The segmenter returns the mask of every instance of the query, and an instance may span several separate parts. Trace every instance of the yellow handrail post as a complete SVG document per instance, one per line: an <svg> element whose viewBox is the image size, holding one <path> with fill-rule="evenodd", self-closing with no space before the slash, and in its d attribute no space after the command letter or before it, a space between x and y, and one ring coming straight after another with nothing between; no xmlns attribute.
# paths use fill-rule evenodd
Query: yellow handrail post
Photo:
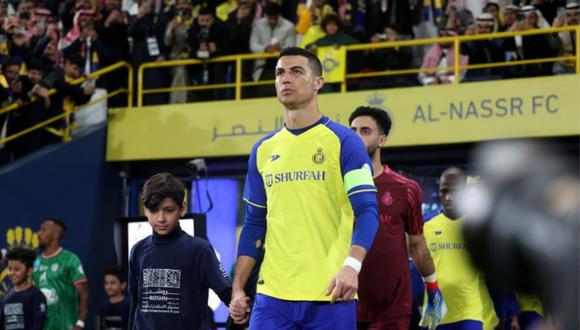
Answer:
<svg viewBox="0 0 580 330"><path fill-rule="evenodd" d="M459 84L460 82L460 73L459 69L460 65L460 41L457 35L454 39L454 80L453 84Z"/></svg>
<svg viewBox="0 0 580 330"><path fill-rule="evenodd" d="M137 80L138 78L137 89L137 106L142 108L143 104L143 79L144 65L141 65L138 70L138 75Z"/></svg>
<svg viewBox="0 0 580 330"><path fill-rule="evenodd" d="M235 80L236 84L235 91L235 98L236 102L241 100L241 93L242 87L241 89L242 73L242 61L241 57L237 57L235 61L236 69Z"/></svg>
<svg viewBox="0 0 580 330"><path fill-rule="evenodd" d="M576 73L579 74L580 74L580 38L579 40L580 32L580 24L576 29L576 44L575 48L576 52Z"/></svg>
<svg viewBox="0 0 580 330"><path fill-rule="evenodd" d="M63 141L68 142L66 141L71 141L71 117L72 113L70 109L67 106L65 109L65 125L63 137Z"/></svg>
<svg viewBox="0 0 580 330"><path fill-rule="evenodd" d="M129 109L131 109L133 104L133 78L134 80L133 72L133 68L131 64L127 62L126 68L127 66L128 75L128 79L127 98L127 105Z"/></svg>

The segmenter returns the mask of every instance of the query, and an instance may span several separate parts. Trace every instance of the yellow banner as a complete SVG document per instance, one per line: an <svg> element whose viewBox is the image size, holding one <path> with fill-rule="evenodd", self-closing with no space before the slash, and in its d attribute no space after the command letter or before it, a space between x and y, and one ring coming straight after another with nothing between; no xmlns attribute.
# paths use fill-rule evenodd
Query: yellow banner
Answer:
<svg viewBox="0 0 580 330"><path fill-rule="evenodd" d="M332 119L346 125L351 112L360 105L369 105L385 109L392 115L393 123L388 145L393 147L457 143L512 138L580 135L580 75L562 76L463 84L450 86L439 86L354 92L343 94L324 94L319 96L320 111ZM248 155L256 141L267 133L283 126L282 105L274 97L237 102L230 101L148 107L130 110L122 109L111 110L108 130L107 161L144 160L220 156Z"/></svg>
<svg viewBox="0 0 580 330"><path fill-rule="evenodd" d="M344 81L345 72L346 72L345 66L346 62L346 48L343 46L339 47L329 46L323 47L318 47L317 51L317 55L321 62L322 66L323 76L326 82L332 83Z"/></svg>

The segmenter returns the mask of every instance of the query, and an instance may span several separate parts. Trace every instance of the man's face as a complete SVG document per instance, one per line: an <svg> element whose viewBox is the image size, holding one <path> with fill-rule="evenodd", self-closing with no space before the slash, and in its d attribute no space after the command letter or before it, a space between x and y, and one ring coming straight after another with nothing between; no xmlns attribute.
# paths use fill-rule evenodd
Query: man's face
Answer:
<svg viewBox="0 0 580 330"><path fill-rule="evenodd" d="M517 21L517 11L513 10L506 10L504 14L504 21L506 25L511 25Z"/></svg>
<svg viewBox="0 0 580 330"><path fill-rule="evenodd" d="M175 6L176 10L186 12L191 10L191 6L189 2L186 0L178 0Z"/></svg>
<svg viewBox="0 0 580 330"><path fill-rule="evenodd" d="M456 193L461 184L461 176L452 173L446 175L442 177L439 187L439 197L443 207L445 214L453 218L458 218L457 210L455 203Z"/></svg>
<svg viewBox="0 0 580 330"><path fill-rule="evenodd" d="M529 26L530 25L532 27L537 27L538 22L538 18L537 14L533 11L525 14L525 19Z"/></svg>
<svg viewBox="0 0 580 330"><path fill-rule="evenodd" d="M0 5L0 16L3 17L7 15L7 2L1 2Z"/></svg>
<svg viewBox="0 0 580 330"><path fill-rule="evenodd" d="M352 130L359 135L363 141L368 153L370 158L372 159L376 153L380 151L381 146L386 142L386 135L382 134L376 122L372 117L368 116L359 116L352 121L350 125Z"/></svg>
<svg viewBox="0 0 580 330"><path fill-rule="evenodd" d="M156 210L152 210L145 208L145 215L147 218L150 225L155 232L160 235L166 235L170 233L178 226L180 217L182 217L185 213L185 205L179 206L172 198L165 198L159 205Z"/></svg>
<svg viewBox="0 0 580 330"><path fill-rule="evenodd" d="M486 23L479 23L476 25L477 33L479 34L493 33L493 25Z"/></svg>
<svg viewBox="0 0 580 330"><path fill-rule="evenodd" d="M61 230L60 227L50 220L46 220L48 221L43 222L40 228L37 233L38 234L39 246L43 249L47 247L47 246L55 241L58 241L61 234Z"/></svg>
<svg viewBox="0 0 580 330"><path fill-rule="evenodd" d="M577 10L567 10L566 13L566 19L567 25L571 26L572 25L579 25L580 23L580 9L575 9Z"/></svg>
<svg viewBox="0 0 580 330"><path fill-rule="evenodd" d="M64 69L66 77L67 76L75 79L80 77L81 73L80 67L79 66L68 61L65 61Z"/></svg>
<svg viewBox="0 0 580 330"><path fill-rule="evenodd" d="M51 40L47 45L44 51L44 55L48 56L52 56L56 54L58 50L57 47L57 43L55 40Z"/></svg>
<svg viewBox="0 0 580 330"><path fill-rule="evenodd" d="M315 76L308 64L307 58L300 56L284 56L278 60L275 71L276 78L275 84L278 100L289 110L293 110L309 102L315 97L317 90L321 88L323 83L323 78L320 76Z"/></svg>
<svg viewBox="0 0 580 330"><path fill-rule="evenodd" d="M18 76L19 71L20 67L17 65L11 65L9 66L3 70L4 75L9 83L15 80Z"/></svg>
<svg viewBox="0 0 580 330"><path fill-rule="evenodd" d="M126 283L121 282L117 277L113 275L107 274L104 279L104 286L107 296L111 297L121 295L126 286Z"/></svg>
<svg viewBox="0 0 580 330"><path fill-rule="evenodd" d="M488 5L486 8L487 13L491 14L491 15L497 19L499 12L498 13L498 8L494 5Z"/></svg>
<svg viewBox="0 0 580 330"><path fill-rule="evenodd" d="M18 12L21 13L25 12L29 12L33 9L34 5L32 2L26 1L24 1L20 3L18 7Z"/></svg>
<svg viewBox="0 0 580 330"><path fill-rule="evenodd" d="M28 279L32 272L32 268L27 267L24 263L18 260L8 260L8 275L13 285L19 285L25 283Z"/></svg>
<svg viewBox="0 0 580 330"><path fill-rule="evenodd" d="M325 28L325 32L329 35L333 35L337 34L338 30L338 25L333 22L330 22L326 24Z"/></svg>
<svg viewBox="0 0 580 330"><path fill-rule="evenodd" d="M32 84L37 84L42 80L43 76L43 72L39 70L36 69L32 69L28 71L28 78Z"/></svg>
<svg viewBox="0 0 580 330"><path fill-rule="evenodd" d="M198 19L198 23L200 27L210 27L213 22L213 17L211 14L208 14L204 15L199 15L197 19Z"/></svg>
<svg viewBox="0 0 580 330"><path fill-rule="evenodd" d="M118 0L105 0L105 5L106 9L110 11L114 9L117 5L118 4Z"/></svg>
<svg viewBox="0 0 580 330"><path fill-rule="evenodd" d="M267 20L270 27L273 28L278 24L279 16L280 15L267 15Z"/></svg>

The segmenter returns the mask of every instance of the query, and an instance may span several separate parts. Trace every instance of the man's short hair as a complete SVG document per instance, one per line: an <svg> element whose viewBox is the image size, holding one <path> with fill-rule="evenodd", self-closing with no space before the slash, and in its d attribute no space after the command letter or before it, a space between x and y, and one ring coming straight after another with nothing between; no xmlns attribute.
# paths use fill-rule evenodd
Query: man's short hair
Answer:
<svg viewBox="0 0 580 330"><path fill-rule="evenodd" d="M64 236L67 230L67 226L63 220L57 218L51 217L47 217L44 222L49 221L53 222L61 231L61 236L60 234L59 240L61 240Z"/></svg>
<svg viewBox="0 0 580 330"><path fill-rule="evenodd" d="M382 133L388 136L392 125L392 121L388 113L381 109L373 107L367 106L360 106L349 116L349 126L355 118L362 116L368 116L374 119L377 125Z"/></svg>
<svg viewBox="0 0 580 330"><path fill-rule="evenodd" d="M27 69L30 70L35 70L40 71L44 73L46 69L46 66L43 61L37 58L31 58L27 65Z"/></svg>
<svg viewBox="0 0 580 330"><path fill-rule="evenodd" d="M182 206L185 196L185 190L184 186L180 180L171 174L166 172L153 175L145 183L142 192L142 202L144 207L150 210L157 210L161 202L166 198L170 198L180 207Z"/></svg>
<svg viewBox="0 0 580 330"><path fill-rule="evenodd" d="M125 273L121 267L117 265L115 265L107 268L104 273L104 276L110 275L115 277L122 283L126 283L126 277Z"/></svg>
<svg viewBox="0 0 580 330"><path fill-rule="evenodd" d="M83 68L85 63L85 60L81 54L77 52L78 53L73 53L65 57L65 61L67 61L71 64L73 65L77 65L79 68Z"/></svg>
<svg viewBox="0 0 580 330"><path fill-rule="evenodd" d="M301 56L306 58L311 69L313 73L317 76L322 76L322 66L320 61L317 56L310 52L302 48L298 47L287 47L282 50L278 58L279 59L285 56Z"/></svg>
<svg viewBox="0 0 580 330"><path fill-rule="evenodd" d="M213 8L209 6L205 6L201 8L200 8L198 12L198 16L201 15L210 15L215 16L215 14Z"/></svg>
<svg viewBox="0 0 580 330"><path fill-rule="evenodd" d="M281 14L281 6L277 3L272 1L268 1L265 6L264 11L265 15L268 16L280 16Z"/></svg>
<svg viewBox="0 0 580 330"><path fill-rule="evenodd" d="M24 247L15 247L10 249L6 255L6 259L10 261L10 260L14 260L22 262L27 268L32 268L34 261L36 257L35 252L31 249Z"/></svg>

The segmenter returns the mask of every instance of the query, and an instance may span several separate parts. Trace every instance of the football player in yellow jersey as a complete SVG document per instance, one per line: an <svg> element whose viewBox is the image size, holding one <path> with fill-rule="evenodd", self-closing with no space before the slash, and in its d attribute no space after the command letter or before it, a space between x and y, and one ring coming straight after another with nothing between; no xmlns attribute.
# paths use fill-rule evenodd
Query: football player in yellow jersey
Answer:
<svg viewBox="0 0 580 330"><path fill-rule="evenodd" d="M543 323L544 319L544 310L542 298L537 295L525 293L516 291L515 293L519 307L520 312L519 317L519 323L522 330L527 330L537 328Z"/></svg>
<svg viewBox="0 0 580 330"><path fill-rule="evenodd" d="M443 213L437 216L424 225L424 235L429 248L438 273L438 280L441 291L445 292L445 301L449 311L436 329L440 330L472 330L493 329L497 320L489 294L483 276L471 264L470 257L465 244L462 231L463 221L455 205L455 194L457 189L466 184L466 174L458 168L448 168L441 176L439 190L439 195L443 208Z"/></svg>
<svg viewBox="0 0 580 330"><path fill-rule="evenodd" d="M264 246L265 251L250 319L250 329L356 329L356 304L354 300L358 287L358 274L366 254L372 244L378 225L378 209L371 162L361 139L347 127L331 121L320 113L317 102L317 94L324 84L321 63L315 55L301 48L291 47L281 51L275 70L275 85L279 102L283 105L285 126L258 141L250 155L244 195L247 204L245 221L240 238L230 313L236 324L244 323L249 317L250 303L243 289L254 265L260 247Z"/></svg>

